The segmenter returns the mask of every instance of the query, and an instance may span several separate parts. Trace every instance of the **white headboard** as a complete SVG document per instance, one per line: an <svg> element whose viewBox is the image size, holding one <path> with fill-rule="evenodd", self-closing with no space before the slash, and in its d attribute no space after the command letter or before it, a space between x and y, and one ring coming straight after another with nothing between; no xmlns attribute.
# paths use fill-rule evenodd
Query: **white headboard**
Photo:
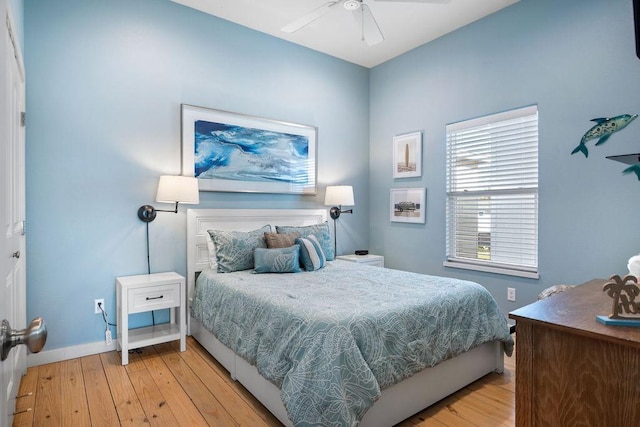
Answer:
<svg viewBox="0 0 640 427"><path fill-rule="evenodd" d="M187 300L189 308L195 287L195 281L196 273L208 268L207 230L211 229L231 231L249 231L257 229L270 223L275 233L275 225L291 225L300 226L318 224L327 220L327 210L321 209L187 209Z"/></svg>

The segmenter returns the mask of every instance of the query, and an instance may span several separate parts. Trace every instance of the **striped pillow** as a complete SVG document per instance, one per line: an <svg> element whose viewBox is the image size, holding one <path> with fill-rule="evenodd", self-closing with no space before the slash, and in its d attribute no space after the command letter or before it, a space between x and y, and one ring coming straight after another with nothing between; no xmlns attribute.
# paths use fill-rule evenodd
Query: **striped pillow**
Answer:
<svg viewBox="0 0 640 427"><path fill-rule="evenodd" d="M300 253L299 255L301 263L305 271L315 271L325 266L326 258L318 240L314 235L308 235L307 237L301 238L297 238L294 242L300 246Z"/></svg>
<svg viewBox="0 0 640 427"><path fill-rule="evenodd" d="M284 226L276 225L275 228L277 233L299 233L301 237L306 237L311 234L315 236L320 244L327 261L332 261L335 257L334 245L330 233L328 222L326 220L324 223L305 226Z"/></svg>

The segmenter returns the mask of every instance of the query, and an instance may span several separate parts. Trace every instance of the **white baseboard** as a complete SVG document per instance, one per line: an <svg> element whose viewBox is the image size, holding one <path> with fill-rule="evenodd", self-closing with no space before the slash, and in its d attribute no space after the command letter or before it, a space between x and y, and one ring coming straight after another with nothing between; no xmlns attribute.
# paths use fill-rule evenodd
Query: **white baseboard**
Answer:
<svg viewBox="0 0 640 427"><path fill-rule="evenodd" d="M72 359L90 355L103 353L116 350L116 340L113 340L110 345L106 345L104 341L102 341L55 349L42 351L38 353L30 353L27 357L27 366L30 367Z"/></svg>

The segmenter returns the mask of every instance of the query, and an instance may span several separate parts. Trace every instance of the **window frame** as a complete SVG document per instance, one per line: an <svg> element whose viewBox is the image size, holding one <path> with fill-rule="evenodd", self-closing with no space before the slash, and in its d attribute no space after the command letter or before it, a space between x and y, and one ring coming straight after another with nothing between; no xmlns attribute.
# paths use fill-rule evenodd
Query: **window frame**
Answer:
<svg viewBox="0 0 640 427"><path fill-rule="evenodd" d="M445 232L446 246L444 266L448 267L529 278L539 279L539 237L538 233L539 211L539 125L537 104L454 123L446 125L446 206L445 210L446 228ZM489 206L503 209L509 202L504 200L514 195L521 196L522 204L517 208L522 211L513 218L530 221L524 229L518 228L519 235L528 237L522 237L517 249L497 256L507 260L511 255L518 256L527 262L505 262L479 259L478 250L473 257L459 256L465 251L461 247L465 244L473 246L474 238L477 246L481 236L478 230L480 221L476 221L475 236L468 240L460 237L464 231L458 224L462 216L456 208L456 214L452 214L452 209L457 207L467 199L473 205L486 197L489 201ZM531 121L535 127L535 140L530 141L524 146L531 151L527 154L520 156L522 164L527 163L529 172L522 173L524 184L508 184L500 183L499 173L491 167L491 172L475 179L469 172L465 177L465 169L460 167L460 157L455 151L465 146L466 142L456 142L462 133L482 129L483 133L492 135L486 142L479 142L489 153L490 162L498 164L505 160L496 160L508 150L500 145L505 137L495 136L504 124L514 122L519 129L517 135L523 135L532 130L526 130L526 125L518 126L521 120L523 124ZM464 209L481 217L481 208L473 207ZM499 229L500 233L513 230L513 227L502 225ZM485 138L476 137L473 143ZM491 203L491 196L494 196L495 204ZM466 187L458 182L466 182ZM497 145L494 141L501 141ZM489 238L492 232L490 227Z"/></svg>

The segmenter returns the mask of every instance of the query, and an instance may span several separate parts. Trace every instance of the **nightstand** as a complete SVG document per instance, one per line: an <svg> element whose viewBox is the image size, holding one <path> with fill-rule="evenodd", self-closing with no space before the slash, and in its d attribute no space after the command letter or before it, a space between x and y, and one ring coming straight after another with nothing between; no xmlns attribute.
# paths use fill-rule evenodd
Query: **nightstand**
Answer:
<svg viewBox="0 0 640 427"><path fill-rule="evenodd" d="M337 256L336 259L362 264L379 267L384 267L384 256L370 254L364 255L356 255L352 254L350 255L345 255Z"/></svg>
<svg viewBox="0 0 640 427"><path fill-rule="evenodd" d="M128 365L128 350L180 339L180 351L186 351L186 293L184 277L174 272L116 277L117 309L117 346L122 355L122 365ZM128 322L128 315L162 309L171 309L170 322L168 323L133 329L129 329Z"/></svg>

